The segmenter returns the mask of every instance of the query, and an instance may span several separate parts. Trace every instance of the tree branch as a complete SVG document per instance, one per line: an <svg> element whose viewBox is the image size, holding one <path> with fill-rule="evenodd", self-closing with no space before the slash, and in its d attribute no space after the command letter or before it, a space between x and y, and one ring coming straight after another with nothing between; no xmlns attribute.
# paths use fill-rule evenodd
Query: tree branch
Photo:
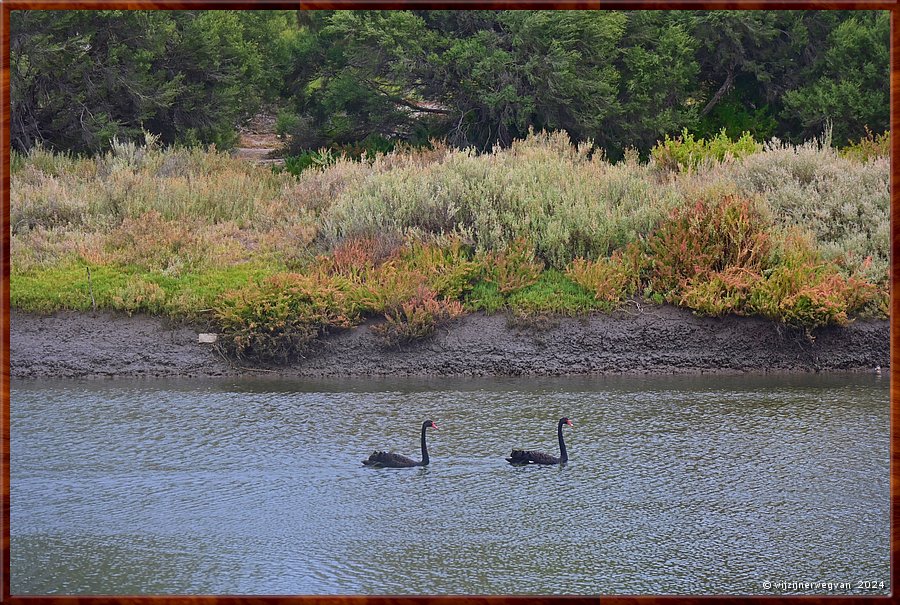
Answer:
<svg viewBox="0 0 900 605"><path fill-rule="evenodd" d="M376 82L368 78L365 82L380 94L386 97L392 102L401 105L419 112L440 114L445 115L453 115L455 112L451 110L441 108L424 106L420 105L389 92Z"/></svg>
<svg viewBox="0 0 900 605"><path fill-rule="evenodd" d="M393 101L399 104L419 112L443 114L446 115L450 115L454 113L452 110L437 108L427 107L419 105L401 98L392 98Z"/></svg>
<svg viewBox="0 0 900 605"><path fill-rule="evenodd" d="M722 99L729 91L732 87L734 82L734 74L733 69L729 69L727 76L724 82L709 102L700 113L701 117L706 116Z"/></svg>

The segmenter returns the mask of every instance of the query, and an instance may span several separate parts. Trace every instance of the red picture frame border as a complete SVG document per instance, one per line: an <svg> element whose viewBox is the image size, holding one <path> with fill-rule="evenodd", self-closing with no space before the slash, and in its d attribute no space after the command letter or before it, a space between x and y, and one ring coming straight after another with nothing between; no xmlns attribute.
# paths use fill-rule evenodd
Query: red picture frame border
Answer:
<svg viewBox="0 0 900 605"><path fill-rule="evenodd" d="M890 125L892 134L900 130L900 0L827 1L813 0L671 0L617 0L561 1L531 0L506 1L448 0L332 0L328 1L242 0L119 1L111 0L0 0L0 126L0 188L3 212L0 216L0 328L0 494L2 501L0 548L0 601L26 605L172 605L179 603L194 605L460 605L598 605L667 605L671 604L706 605L722 603L830 605L861 605L899 602L894 596L609 596L372 596L364 595L342 596L128 596L26 596L10 594L10 251L10 76L9 72L10 12L14 10L179 9L304 9L315 10L354 9L466 9L500 10L521 9L739 10L890 10ZM897 587L900 514L900 368L895 362L900 352L900 335L895 319L900 312L896 287L900 256L900 231L896 217L900 216L898 181L900 174L900 137L892 136L890 175L891 242L890 401L890 564L891 586Z"/></svg>

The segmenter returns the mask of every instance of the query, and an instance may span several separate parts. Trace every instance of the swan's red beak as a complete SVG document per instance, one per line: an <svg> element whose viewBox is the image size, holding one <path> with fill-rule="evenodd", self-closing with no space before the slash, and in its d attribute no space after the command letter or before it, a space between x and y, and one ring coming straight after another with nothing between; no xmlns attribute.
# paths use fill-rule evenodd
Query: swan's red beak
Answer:
<svg viewBox="0 0 900 605"><path fill-rule="evenodd" d="M431 428L436 429L438 429L438 426L434 423L432 421Z"/></svg>
<svg viewBox="0 0 900 605"><path fill-rule="evenodd" d="M574 427L574 426L571 420L567 420L567 425Z"/></svg>

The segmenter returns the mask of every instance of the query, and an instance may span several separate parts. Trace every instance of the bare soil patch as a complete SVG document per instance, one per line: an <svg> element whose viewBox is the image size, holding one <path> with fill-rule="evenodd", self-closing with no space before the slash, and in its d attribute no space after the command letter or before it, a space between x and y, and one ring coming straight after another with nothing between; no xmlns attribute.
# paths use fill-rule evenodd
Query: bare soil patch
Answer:
<svg viewBox="0 0 900 605"><path fill-rule="evenodd" d="M16 378L147 376L216 376L274 373L298 376L423 376L649 374L808 372L831 371L872 371L877 365L886 368L889 364L889 321L856 321L846 328L819 329L810 341L802 330L793 330L764 319L735 317L703 318L674 307L664 306L610 315L596 314L579 318L559 318L541 322L520 322L503 315L473 314L460 319L425 341L399 348L384 346L368 324L327 337L314 353L285 367L240 367L222 357L212 345L198 343L198 333L207 331L201 327L175 324L157 317L65 312L47 316L15 312L11 316L11 375Z"/></svg>

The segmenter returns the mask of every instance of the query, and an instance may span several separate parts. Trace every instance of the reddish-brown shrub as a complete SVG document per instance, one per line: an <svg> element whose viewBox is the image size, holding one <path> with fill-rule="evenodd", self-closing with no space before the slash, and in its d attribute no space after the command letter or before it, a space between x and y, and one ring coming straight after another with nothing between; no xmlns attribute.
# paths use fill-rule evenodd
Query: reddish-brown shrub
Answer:
<svg viewBox="0 0 900 605"><path fill-rule="evenodd" d="M464 310L459 301L449 301L445 299L439 299L434 291L425 286L420 286L413 297L400 305L399 310L386 312L386 322L373 327L373 331L381 337L384 342L390 345L397 345L422 339L433 334L440 325L463 314Z"/></svg>
<svg viewBox="0 0 900 605"><path fill-rule="evenodd" d="M693 280L707 278L710 274L722 272L731 267L757 271L765 264L771 250L770 235L771 223L750 200L729 196L712 202L700 200L690 205L676 208L646 241L649 287L671 301L678 290L684 288Z"/></svg>

